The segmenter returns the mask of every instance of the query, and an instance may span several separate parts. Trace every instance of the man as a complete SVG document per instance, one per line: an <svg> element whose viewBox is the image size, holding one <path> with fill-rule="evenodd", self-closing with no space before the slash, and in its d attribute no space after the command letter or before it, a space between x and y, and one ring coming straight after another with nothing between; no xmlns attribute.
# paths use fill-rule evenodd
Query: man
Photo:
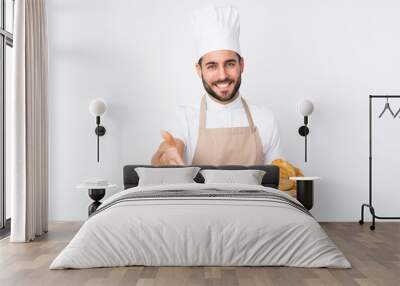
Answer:
<svg viewBox="0 0 400 286"><path fill-rule="evenodd" d="M268 109L247 104L239 92L244 65L244 60L241 55L239 41L239 16L235 8L229 7L214 7L197 10L194 16L194 26L196 34L198 50L196 68L197 74L201 79L207 94L202 97L200 104L193 106L179 106L175 124L161 134L164 140L152 158L152 165L182 165L186 164L199 165L203 164L218 165L226 165L230 164L243 165L266 164L273 160L281 157L278 127L273 115Z"/></svg>

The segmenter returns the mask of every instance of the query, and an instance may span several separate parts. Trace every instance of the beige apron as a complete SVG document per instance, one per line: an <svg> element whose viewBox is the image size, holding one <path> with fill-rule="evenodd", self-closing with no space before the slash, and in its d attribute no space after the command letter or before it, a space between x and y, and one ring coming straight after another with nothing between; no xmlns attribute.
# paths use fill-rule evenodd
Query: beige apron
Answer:
<svg viewBox="0 0 400 286"><path fill-rule="evenodd" d="M248 127L216 128L206 128L206 113L207 109L205 96L202 97L200 111L200 117L198 139L192 163L194 165L249 165L264 164L264 160L261 139L252 119L248 106L245 100L241 98L249 125Z"/></svg>

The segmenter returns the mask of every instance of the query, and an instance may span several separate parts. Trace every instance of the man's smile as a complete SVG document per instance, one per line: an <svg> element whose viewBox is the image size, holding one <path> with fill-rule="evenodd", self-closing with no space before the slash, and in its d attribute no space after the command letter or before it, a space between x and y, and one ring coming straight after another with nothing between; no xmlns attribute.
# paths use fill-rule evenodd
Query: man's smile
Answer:
<svg viewBox="0 0 400 286"><path fill-rule="evenodd" d="M217 83L213 85L217 87L219 91L223 92L228 91L233 83L233 81L224 81L226 82L218 83Z"/></svg>

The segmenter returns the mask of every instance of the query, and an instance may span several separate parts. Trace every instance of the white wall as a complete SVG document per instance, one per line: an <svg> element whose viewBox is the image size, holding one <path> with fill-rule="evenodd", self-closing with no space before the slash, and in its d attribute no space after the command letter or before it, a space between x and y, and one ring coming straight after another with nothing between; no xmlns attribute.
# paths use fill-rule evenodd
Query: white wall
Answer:
<svg viewBox="0 0 400 286"><path fill-rule="evenodd" d="M228 1L164 1L48 0L48 13L50 55L49 96L50 128L50 220L82 220L86 218L89 199L86 192L73 189L81 180L93 177L104 177L122 186L122 168L125 164L148 163L160 140L159 131L177 104L193 102L203 93L203 88L194 71L194 48L188 17L192 9L211 3L224 4ZM241 20L241 42L245 65L241 91L250 102L268 106L275 112L281 128L281 138L286 159L298 166L308 175L316 175L324 178L316 183L315 204L312 212L319 221L355 221L359 219L360 204L368 199L368 94L400 94L400 5L399 1L345 0L321 1L317 0L249 1L229 1L239 9ZM398 149L400 119L382 119L376 123L374 152L376 157L374 197L378 215L400 215L398 180L400 156ZM88 104L93 97L102 97L108 102L109 110L102 120L108 132L101 140L101 163L96 163L95 119L88 113ZM309 97L315 104L315 111L310 118L309 163L304 163L303 138L296 133L303 120L296 110L297 101ZM383 108L384 102L377 102L375 114ZM400 108L400 100L392 106Z"/></svg>

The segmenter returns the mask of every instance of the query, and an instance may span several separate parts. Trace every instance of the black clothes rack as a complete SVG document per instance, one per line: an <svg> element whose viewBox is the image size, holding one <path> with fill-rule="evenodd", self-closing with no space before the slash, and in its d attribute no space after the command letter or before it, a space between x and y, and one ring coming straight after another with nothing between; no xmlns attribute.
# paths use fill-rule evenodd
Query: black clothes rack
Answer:
<svg viewBox="0 0 400 286"><path fill-rule="evenodd" d="M370 227L371 231L375 229L375 219L384 219L388 220L395 219L400 219L400 217L384 217L376 215L375 210L373 206L372 199L372 102L374 98L383 98L387 99L392 98L400 98L400 95L369 95L369 202L368 204L364 203L362 204L361 209L361 220L359 220L359 224L363 225L364 221L364 207L368 207L372 216L372 224Z"/></svg>

